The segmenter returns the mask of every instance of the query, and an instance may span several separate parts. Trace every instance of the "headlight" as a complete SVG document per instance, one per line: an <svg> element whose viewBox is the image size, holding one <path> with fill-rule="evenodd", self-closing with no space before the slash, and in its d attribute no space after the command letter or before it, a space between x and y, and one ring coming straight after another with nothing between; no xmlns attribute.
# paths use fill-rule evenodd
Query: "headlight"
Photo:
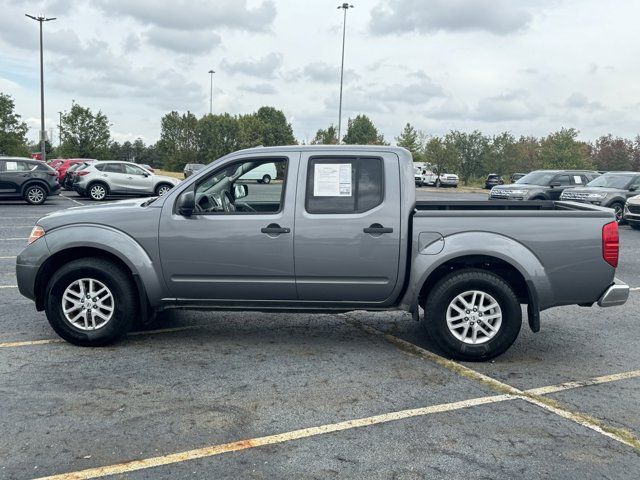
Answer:
<svg viewBox="0 0 640 480"><path fill-rule="evenodd" d="M38 239L45 235L45 229L40 226L36 225L32 230L28 240L28 244L32 244L34 242Z"/></svg>

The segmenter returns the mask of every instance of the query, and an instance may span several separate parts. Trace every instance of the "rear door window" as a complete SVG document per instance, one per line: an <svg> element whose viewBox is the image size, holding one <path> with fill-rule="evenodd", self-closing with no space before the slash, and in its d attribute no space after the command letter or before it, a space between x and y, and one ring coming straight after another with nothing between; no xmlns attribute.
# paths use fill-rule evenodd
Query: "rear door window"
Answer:
<svg viewBox="0 0 640 480"><path fill-rule="evenodd" d="M115 173L124 173L124 169L122 164L110 163L106 164L104 164L103 167L102 171L106 172Z"/></svg>
<svg viewBox="0 0 640 480"><path fill-rule="evenodd" d="M306 212L314 214L349 214L365 212L381 204L383 200L384 182L383 163L381 158L362 157L358 158L330 157L326 158L310 158L307 175L306 196Z"/></svg>
<svg viewBox="0 0 640 480"><path fill-rule="evenodd" d="M561 186L567 186L571 185L571 180L569 175L559 175L552 181L555 182L559 182Z"/></svg>

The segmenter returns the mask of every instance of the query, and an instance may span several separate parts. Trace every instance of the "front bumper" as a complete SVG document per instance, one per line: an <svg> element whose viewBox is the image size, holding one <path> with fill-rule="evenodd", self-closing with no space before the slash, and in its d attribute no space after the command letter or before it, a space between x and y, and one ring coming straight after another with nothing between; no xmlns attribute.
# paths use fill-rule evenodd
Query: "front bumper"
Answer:
<svg viewBox="0 0 640 480"><path fill-rule="evenodd" d="M601 307L606 307L617 306L625 304L628 299L630 292L630 287L623 282L615 278L613 284L609 286L599 299L597 303Z"/></svg>

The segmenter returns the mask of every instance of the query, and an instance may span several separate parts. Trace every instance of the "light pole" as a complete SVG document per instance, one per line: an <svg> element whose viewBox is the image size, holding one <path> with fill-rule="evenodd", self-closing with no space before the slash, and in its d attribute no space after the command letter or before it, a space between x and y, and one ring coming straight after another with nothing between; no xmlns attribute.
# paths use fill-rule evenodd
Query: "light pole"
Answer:
<svg viewBox="0 0 640 480"><path fill-rule="evenodd" d="M59 147L61 144L62 128L61 124L62 116L62 112L60 111L58 112L59 116Z"/></svg>
<svg viewBox="0 0 640 480"><path fill-rule="evenodd" d="M210 114L212 114L212 107L213 89L213 76L215 73L215 71L213 70L209 70L210 78Z"/></svg>
<svg viewBox="0 0 640 480"><path fill-rule="evenodd" d="M44 107L44 89L43 66L43 40L42 27L43 23L57 19L53 17L48 18L41 14L37 17L29 14L24 15L39 22L39 33L40 55L40 73L41 107L41 126L40 135L41 157L42 161L46 161L46 139Z"/></svg>
<svg viewBox="0 0 640 480"><path fill-rule="evenodd" d="M342 143L341 142L341 126L342 108L343 86L344 60L345 45L346 27L346 13L349 8L354 8L354 6L348 3L344 3L336 8L343 9L344 16L343 17L343 28L342 51L341 67L340 82L340 89L339 108L338 131L338 144Z"/></svg>

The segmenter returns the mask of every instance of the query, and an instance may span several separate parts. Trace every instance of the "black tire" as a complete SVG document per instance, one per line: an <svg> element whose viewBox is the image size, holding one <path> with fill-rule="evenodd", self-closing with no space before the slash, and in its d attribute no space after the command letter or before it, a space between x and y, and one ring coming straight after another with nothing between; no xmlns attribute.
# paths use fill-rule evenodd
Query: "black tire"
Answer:
<svg viewBox="0 0 640 480"><path fill-rule="evenodd" d="M97 201L102 201L106 199L109 192L109 188L105 183L101 182L95 182L90 184L87 188L86 192L86 196L92 200ZM103 190L100 190L101 186ZM105 192L103 194L99 192Z"/></svg>
<svg viewBox="0 0 640 480"><path fill-rule="evenodd" d="M135 287L130 276L119 267L110 261L98 258L86 258L73 261L60 268L52 277L47 286L45 296L45 310L49 323L59 336L70 343L81 346L103 346L114 342L126 334L131 328L139 310L135 293ZM112 292L114 309L112 317L101 328L94 330L82 330L76 327L66 319L63 311L62 300L65 289L75 281L82 278L90 278L100 281Z"/></svg>
<svg viewBox="0 0 640 480"><path fill-rule="evenodd" d="M625 223L623 218L624 206L621 202L614 202L608 207L614 210L615 214L615 219L617 223L621 225Z"/></svg>
<svg viewBox="0 0 640 480"><path fill-rule="evenodd" d="M269 184L271 181L271 176L267 174L265 174L262 178L262 183L265 184Z"/></svg>
<svg viewBox="0 0 640 480"><path fill-rule="evenodd" d="M23 197L26 202L32 205L41 205L45 202L47 197L47 193L46 189L42 186L37 184L33 184L28 186L24 191Z"/></svg>
<svg viewBox="0 0 640 480"><path fill-rule="evenodd" d="M155 195L159 196L163 195L169 191L173 186L167 183L161 183L156 186L156 187L154 191ZM163 192L161 191L166 187L169 189Z"/></svg>
<svg viewBox="0 0 640 480"><path fill-rule="evenodd" d="M451 273L438 282L431 291L424 305L424 318L422 323L426 332L446 354L458 360L471 361L485 361L504 353L515 341L520 331L522 320L522 314L521 307L516 296L510 286L500 277L487 271L476 269L465 269ZM470 290L477 290L489 294L496 300L502 313L502 321L495 336L484 343L476 344L465 343L454 336L447 324L446 314L451 302L459 295Z"/></svg>

